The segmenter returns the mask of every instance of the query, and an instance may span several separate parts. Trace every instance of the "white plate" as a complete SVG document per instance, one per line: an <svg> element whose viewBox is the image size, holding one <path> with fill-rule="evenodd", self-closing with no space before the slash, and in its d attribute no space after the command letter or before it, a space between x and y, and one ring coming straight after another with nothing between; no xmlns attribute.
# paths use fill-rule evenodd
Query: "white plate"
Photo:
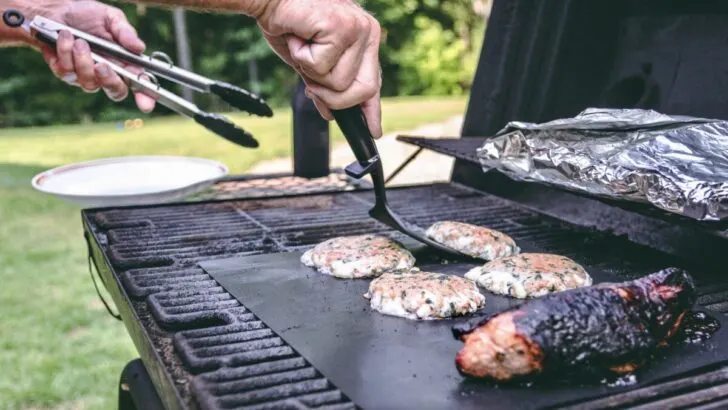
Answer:
<svg viewBox="0 0 728 410"><path fill-rule="evenodd" d="M127 206L158 203L176 200L200 191L228 174L228 168L220 162L200 158L169 156L130 156L103 159L67 165L48 170L35 176L32 181L32 186L37 190L85 207Z"/></svg>

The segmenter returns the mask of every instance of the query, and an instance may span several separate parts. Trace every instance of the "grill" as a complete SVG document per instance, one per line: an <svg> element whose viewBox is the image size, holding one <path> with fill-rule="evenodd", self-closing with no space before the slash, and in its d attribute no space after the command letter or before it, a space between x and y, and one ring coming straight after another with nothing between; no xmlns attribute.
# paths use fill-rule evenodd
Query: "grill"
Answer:
<svg viewBox="0 0 728 410"><path fill-rule="evenodd" d="M288 197L195 203L166 206L86 211L84 221L101 276L114 298L147 365L154 369L150 373L168 408L236 409L241 408L354 408L352 403L299 355L196 265L200 261L222 257L301 250L330 237L366 232L390 233L387 227L369 218L366 212L371 206L372 192L362 191ZM423 227L439 219L451 219L490 226L543 249L569 256L624 278L632 278L670 264L683 263L664 253L634 244L625 238L574 226L520 207L506 200L451 183L391 189L391 203L409 221ZM657 409L665 399L675 403L686 400L728 398L728 369L718 369L694 378L668 383L595 402L590 408L613 403L634 404L646 401ZM728 285L715 284L709 267L692 269L700 286L700 305L723 312L728 311Z"/></svg>
<svg viewBox="0 0 728 410"><path fill-rule="evenodd" d="M194 201L222 199L259 198L265 197L298 194L326 192L334 192L344 190L350 190L369 185L367 181L351 179L341 170L334 170L328 176L312 178L306 178L294 175L284 174L276 175L268 174L249 177L241 176L232 176L222 180L205 190L188 198L189 201Z"/></svg>
<svg viewBox="0 0 728 410"><path fill-rule="evenodd" d="M545 251L569 257L627 280L669 265L686 267L697 280L700 306L723 314L728 312L728 282L721 276L728 233L724 226L699 224L653 211L585 197L544 186L515 182L496 172L482 173L473 150L511 120L538 122L573 115L587 106L654 108L663 112L721 118L725 112L724 93L714 91L728 74L728 60L720 59L711 43L728 37L728 7L718 4L647 0L588 3L575 1L547 2L512 0L494 2L462 132L462 138L434 140L403 136L402 141L457 157L450 183L392 188L388 193L391 206L410 222L424 228L437 220L449 219L493 227ZM322 177L324 169L304 169L306 156L326 158L325 125L312 119L303 99L294 104L297 176L269 176L228 180L189 202L156 206L84 210L82 216L90 256L142 358L124 368L120 382L120 408L128 409L348 409L358 405L198 266L198 262L234 256L295 252L336 236L364 233L396 234L367 215L374 198L369 186L353 184L339 176ZM678 408L720 409L728 407L728 367L715 366L702 372L594 400L570 405L570 409L617 408L657 409ZM310 138L316 138L315 152L304 152ZM700 58L680 58L672 54L684 52L692 56L700 50ZM652 85L631 89L630 84Z"/></svg>

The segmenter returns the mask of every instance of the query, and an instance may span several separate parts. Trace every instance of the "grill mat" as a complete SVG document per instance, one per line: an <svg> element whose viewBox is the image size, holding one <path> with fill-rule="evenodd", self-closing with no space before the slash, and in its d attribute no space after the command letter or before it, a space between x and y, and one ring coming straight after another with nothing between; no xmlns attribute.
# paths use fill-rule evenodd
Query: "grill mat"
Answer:
<svg viewBox="0 0 728 410"><path fill-rule="evenodd" d="M493 386L479 381L462 379L454 367L454 357L463 344L454 339L450 330L454 323L465 321L469 318L438 321L416 322L380 314L369 309L368 302L362 295L366 292L369 280L341 280L315 272L299 263L301 251L282 254L248 256L200 262L200 266L251 312L308 361L356 404L365 408L482 408L484 403L498 403L498 408L544 408L587 400L639 388L659 380L663 380L728 360L728 330L722 315L711 314L721 322L721 329L708 341L701 344L670 347L670 354L654 361L639 374L637 384L619 387L570 385L539 387ZM487 293L484 313L494 313L519 303L515 300ZM458 264L434 265L418 264L422 269L461 275L474 265ZM596 282L617 281L618 277L586 265ZM527 251L537 250L527 244L519 243Z"/></svg>

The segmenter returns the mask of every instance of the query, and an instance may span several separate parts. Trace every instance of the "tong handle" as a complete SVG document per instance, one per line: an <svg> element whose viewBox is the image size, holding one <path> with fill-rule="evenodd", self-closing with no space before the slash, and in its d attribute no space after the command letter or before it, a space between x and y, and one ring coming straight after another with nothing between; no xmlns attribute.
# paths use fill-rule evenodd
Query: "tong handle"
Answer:
<svg viewBox="0 0 728 410"><path fill-rule="evenodd" d="M360 179L366 175L372 173L380 164L380 157L375 143L369 129L361 107L359 105L341 110L331 110L334 118L345 137L357 160L345 168L345 172L350 176L356 179Z"/></svg>

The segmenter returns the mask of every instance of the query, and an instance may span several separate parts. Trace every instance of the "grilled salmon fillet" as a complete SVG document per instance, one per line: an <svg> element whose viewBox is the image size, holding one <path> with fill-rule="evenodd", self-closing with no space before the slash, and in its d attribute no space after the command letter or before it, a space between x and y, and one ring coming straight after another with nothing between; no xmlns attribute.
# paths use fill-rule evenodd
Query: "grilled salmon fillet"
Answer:
<svg viewBox="0 0 728 410"><path fill-rule="evenodd" d="M487 260L491 260L502 257L518 254L520 250L513 239L507 235L498 231L483 227L465 223L453 221L441 221L433 224L426 231L426 236L437 242L471 256Z"/></svg>
<svg viewBox="0 0 728 410"><path fill-rule="evenodd" d="M552 294L525 302L521 305L477 322L465 329L453 328L454 335L465 343L455 359L457 369L465 375L502 381L539 375L566 376L589 374L597 375L629 373L643 365L657 348L666 344L679 329L686 314L695 302L696 294L692 278L685 271L675 268L668 268L637 280L619 283L606 283Z"/></svg>
<svg viewBox="0 0 728 410"><path fill-rule="evenodd" d="M470 281L457 276L437 273L417 271L412 271L405 273L386 273L371 282L368 291L363 297L370 299L371 308L384 314L402 317L415 320L422 320L439 319L470 314L485 306L485 298L479 291L476 285Z"/></svg>
<svg viewBox="0 0 728 410"><path fill-rule="evenodd" d="M415 258L403 245L396 241L387 237L371 234L340 237L329 239L304 252L300 261L305 265L313 268L322 273L341 278L365 278L376 277L385 272L400 271L408 271L415 265Z"/></svg>
<svg viewBox="0 0 728 410"><path fill-rule="evenodd" d="M569 258L559 255L539 253L520 253L522 254L497 259L489 262L483 266L474 268L466 273L465 277L476 282L480 286L491 292L522 299L538 297L551 293L592 285L592 278L579 264Z"/></svg>

